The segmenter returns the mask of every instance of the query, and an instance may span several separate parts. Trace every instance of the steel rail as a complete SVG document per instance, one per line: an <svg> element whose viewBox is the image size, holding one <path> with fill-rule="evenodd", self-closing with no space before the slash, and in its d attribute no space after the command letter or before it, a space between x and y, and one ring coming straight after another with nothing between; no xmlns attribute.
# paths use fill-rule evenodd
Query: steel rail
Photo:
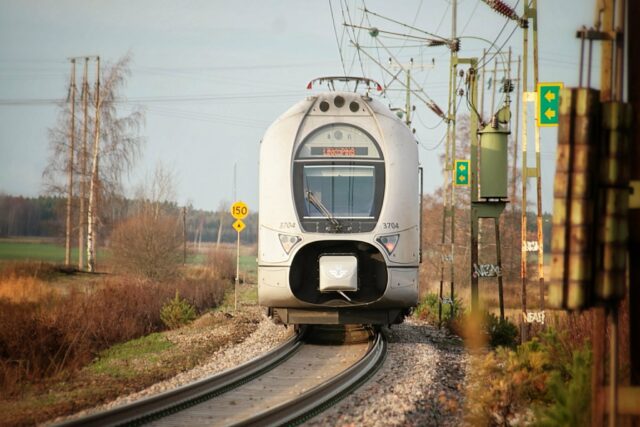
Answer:
<svg viewBox="0 0 640 427"><path fill-rule="evenodd" d="M159 394L111 409L84 417L66 421L55 425L60 427L120 425L139 425L182 410L227 392L271 370L292 356L302 345L303 328L298 333L279 346L265 354L237 367Z"/></svg>
<svg viewBox="0 0 640 427"><path fill-rule="evenodd" d="M292 400L265 411L234 425L235 426L260 426L297 425L307 421L335 404L374 375L384 362L386 356L387 342L382 332L377 332L366 354L359 361L336 376L304 393Z"/></svg>

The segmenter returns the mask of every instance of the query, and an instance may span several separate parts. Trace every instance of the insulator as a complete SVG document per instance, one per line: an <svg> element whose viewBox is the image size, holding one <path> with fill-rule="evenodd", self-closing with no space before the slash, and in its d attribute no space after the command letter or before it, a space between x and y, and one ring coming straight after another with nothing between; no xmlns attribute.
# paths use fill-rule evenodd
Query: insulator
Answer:
<svg viewBox="0 0 640 427"><path fill-rule="evenodd" d="M444 112L441 110L439 106L432 101L431 101L427 103L427 105L434 113L442 118L445 118Z"/></svg>
<svg viewBox="0 0 640 427"><path fill-rule="evenodd" d="M513 81L512 83L511 79L502 79L501 84L502 82L502 86L500 90L500 91L504 93L509 93L513 92L514 88Z"/></svg>
<svg viewBox="0 0 640 427"><path fill-rule="evenodd" d="M460 40L456 38L456 39L453 40L449 42L449 46L451 51L454 52L458 52L460 49Z"/></svg>
<svg viewBox="0 0 640 427"><path fill-rule="evenodd" d="M463 90L462 88L458 90L458 95L460 96L464 96L464 88Z"/></svg>
<svg viewBox="0 0 640 427"><path fill-rule="evenodd" d="M431 39L427 41L427 46L432 47L438 46L442 46L446 44L446 41L444 40L439 40Z"/></svg>
<svg viewBox="0 0 640 427"><path fill-rule="evenodd" d="M528 28L528 21L525 19L518 16L514 9L505 3L501 0L484 0L484 2L497 12L509 18L518 22L521 28Z"/></svg>

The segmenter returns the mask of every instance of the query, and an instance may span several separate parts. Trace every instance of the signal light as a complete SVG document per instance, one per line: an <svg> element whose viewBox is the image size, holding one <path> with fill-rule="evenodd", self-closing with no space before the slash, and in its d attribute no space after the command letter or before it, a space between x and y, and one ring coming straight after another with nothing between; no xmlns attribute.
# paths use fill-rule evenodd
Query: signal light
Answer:
<svg viewBox="0 0 640 427"><path fill-rule="evenodd" d="M389 255L391 255L395 249L399 240L399 234L394 234L396 235L391 235L381 236L377 238L376 237L376 241L383 245L383 246L388 254Z"/></svg>
<svg viewBox="0 0 640 427"><path fill-rule="evenodd" d="M293 248L295 246L303 239L299 236L283 234L278 234L281 245L283 249L286 253L288 255Z"/></svg>

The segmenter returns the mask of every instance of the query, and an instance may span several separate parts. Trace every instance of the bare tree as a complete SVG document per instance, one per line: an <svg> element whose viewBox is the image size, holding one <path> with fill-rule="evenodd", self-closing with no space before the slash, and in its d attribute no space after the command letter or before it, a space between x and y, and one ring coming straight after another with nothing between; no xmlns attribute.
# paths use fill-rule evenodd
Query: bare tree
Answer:
<svg viewBox="0 0 640 427"><path fill-rule="evenodd" d="M229 211L230 205L226 200L222 200L219 204L218 208L219 222L218 230L217 235L216 247L217 249L220 245L222 234L224 220L227 215Z"/></svg>
<svg viewBox="0 0 640 427"><path fill-rule="evenodd" d="M68 189L66 209L66 214L65 247L65 265L69 267L71 255L71 214L73 194L74 160L75 136L75 119L76 71L76 62L75 58L71 58L72 67L71 72L70 91L69 98L71 114L70 121L70 127L69 138L70 142L69 147L68 170Z"/></svg>
<svg viewBox="0 0 640 427"><path fill-rule="evenodd" d="M88 213L87 250L87 261L89 271L95 271L95 245L97 234L99 205L100 195L103 200L109 196L122 193L122 176L131 170L140 152L140 147L143 141L139 133L145 119L144 112L139 108L134 107L130 114L123 116L118 116L117 101L123 101L121 93L127 78L130 74L129 65L131 57L129 53L107 69L105 75L105 83L101 89L97 79L96 116L93 150L92 171L90 185Z"/></svg>
<svg viewBox="0 0 640 427"><path fill-rule="evenodd" d="M88 185L87 220L84 219L84 211L78 219L79 229L78 241L82 244L85 224L87 228L87 258L89 271L95 271L95 244L97 237L97 230L102 220L100 201L107 202L122 193L122 176L129 172L138 156L144 139L139 134L145 119L142 109L134 105L130 113L125 115L118 114L118 103L124 100L121 93L129 73L130 56L126 55L114 64L101 69L99 59L97 61L96 86L93 92L92 112L95 119L91 124L88 119L83 126L74 126L75 139L85 141L85 135L91 132L93 141L91 148L84 143L74 149L74 157L79 160L73 167L73 173L81 176L75 182L79 188L76 194L80 194L80 204L84 207ZM71 114L69 106L62 106L57 124L49 130L50 152L49 160L43 174L46 192L56 195L65 195L68 190L61 183L61 179L68 170L70 155L68 122ZM87 83L84 89L86 98L90 96ZM90 167L88 168L88 152L92 152ZM104 85L100 80L100 74L104 74ZM90 168L90 179L86 170Z"/></svg>
<svg viewBox="0 0 640 427"><path fill-rule="evenodd" d="M183 222L178 210L174 201L175 197L174 174L161 164L157 164L151 181L147 180L136 189L136 199L139 204L136 212L116 226L111 236L111 246L116 268L127 273L153 280L164 280L175 277L178 272L179 265L183 259Z"/></svg>

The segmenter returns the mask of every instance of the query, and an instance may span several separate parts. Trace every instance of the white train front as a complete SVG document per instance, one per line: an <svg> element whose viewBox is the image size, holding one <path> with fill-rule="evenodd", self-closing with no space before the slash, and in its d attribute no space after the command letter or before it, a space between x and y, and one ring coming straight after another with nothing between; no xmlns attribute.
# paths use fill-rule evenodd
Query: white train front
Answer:
<svg viewBox="0 0 640 427"><path fill-rule="evenodd" d="M418 267L420 256L419 172L417 144L408 127L384 105L366 95L332 91L309 97L294 106L276 120L267 131L261 143L260 160L260 202L258 260L259 302L278 321L288 324L391 324L401 322L418 298Z"/></svg>

